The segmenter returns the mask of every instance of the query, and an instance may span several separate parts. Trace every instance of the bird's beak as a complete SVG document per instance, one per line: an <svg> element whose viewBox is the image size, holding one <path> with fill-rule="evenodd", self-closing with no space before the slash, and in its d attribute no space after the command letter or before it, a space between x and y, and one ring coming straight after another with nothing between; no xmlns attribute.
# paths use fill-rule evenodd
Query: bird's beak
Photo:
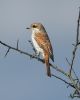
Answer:
<svg viewBox="0 0 80 100"><path fill-rule="evenodd" d="M26 29L30 29L28 26Z"/></svg>

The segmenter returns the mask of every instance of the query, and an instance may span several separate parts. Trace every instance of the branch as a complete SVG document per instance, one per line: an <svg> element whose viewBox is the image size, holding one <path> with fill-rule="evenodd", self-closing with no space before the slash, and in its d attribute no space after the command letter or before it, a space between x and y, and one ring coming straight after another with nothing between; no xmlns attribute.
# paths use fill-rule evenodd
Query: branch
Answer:
<svg viewBox="0 0 80 100"><path fill-rule="evenodd" d="M51 75L58 79L62 81L67 84L67 85L72 87L75 88L74 85L73 85L65 80L53 74Z"/></svg>
<svg viewBox="0 0 80 100"><path fill-rule="evenodd" d="M13 50L14 50L22 54L29 56L31 58L37 59L39 61L43 63L45 63L44 60L36 56L26 52L21 50L18 48L13 47L1 41L0 40L0 44L1 44L9 49L8 50L7 52L9 53L10 49ZM51 67L55 69L57 71L65 75L66 76L68 76L67 73L66 73L61 69L57 67L59 66L53 65L50 63L49 63ZM6 52L6 54L7 54L7 53Z"/></svg>
<svg viewBox="0 0 80 100"><path fill-rule="evenodd" d="M80 44L79 39L79 31L80 19L80 6L79 9L79 14L77 22L77 31L76 40L76 44L74 45L74 49L72 55L73 53L72 58L70 71L70 77L71 75L72 69L74 62L74 61L76 54L77 49L79 44Z"/></svg>
<svg viewBox="0 0 80 100"><path fill-rule="evenodd" d="M20 53L28 56L36 59L38 58L34 56L33 55L23 51L18 48L18 45L17 48L11 46L1 41L0 40L0 44L1 44L9 49L8 50L7 52L9 53L10 49L13 50L14 50ZM41 58L40 60L43 62ZM7 54L7 53L6 52L6 54Z"/></svg>
<svg viewBox="0 0 80 100"><path fill-rule="evenodd" d="M54 65L50 63L49 63L52 68L61 73L68 78L69 78L72 83L68 83L68 82L60 78L59 77L52 74L52 76L53 76L61 80L67 84L75 89L79 92L78 88L77 87L74 83L74 79L71 78L73 77L69 77L69 76L66 72L61 69L60 70L60 66L59 68L58 66L54 64ZM28 57L33 58L43 63L45 63L43 59L37 57L29 53L25 52L21 50L17 47L17 48L11 46L1 41L0 40L0 44L1 44L6 47L8 48L8 51L6 52L9 52L9 49L17 51L18 52L25 55L30 56ZM17 44L18 44L18 43L17 42Z"/></svg>

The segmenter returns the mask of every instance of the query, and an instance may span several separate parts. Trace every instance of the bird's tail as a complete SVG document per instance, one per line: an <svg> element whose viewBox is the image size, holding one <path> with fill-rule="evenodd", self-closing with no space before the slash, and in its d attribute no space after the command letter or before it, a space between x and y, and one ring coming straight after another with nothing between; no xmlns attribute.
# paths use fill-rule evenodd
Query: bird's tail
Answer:
<svg viewBox="0 0 80 100"><path fill-rule="evenodd" d="M49 62L49 57L46 53L45 55L45 61L47 72L47 74L50 78L51 76L51 72Z"/></svg>

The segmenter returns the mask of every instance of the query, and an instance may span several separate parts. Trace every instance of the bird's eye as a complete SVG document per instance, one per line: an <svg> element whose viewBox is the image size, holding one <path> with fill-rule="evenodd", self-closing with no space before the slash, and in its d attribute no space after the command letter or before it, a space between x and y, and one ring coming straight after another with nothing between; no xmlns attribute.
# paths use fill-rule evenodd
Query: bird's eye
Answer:
<svg viewBox="0 0 80 100"><path fill-rule="evenodd" d="M33 24L33 28L36 28L38 26L34 25Z"/></svg>

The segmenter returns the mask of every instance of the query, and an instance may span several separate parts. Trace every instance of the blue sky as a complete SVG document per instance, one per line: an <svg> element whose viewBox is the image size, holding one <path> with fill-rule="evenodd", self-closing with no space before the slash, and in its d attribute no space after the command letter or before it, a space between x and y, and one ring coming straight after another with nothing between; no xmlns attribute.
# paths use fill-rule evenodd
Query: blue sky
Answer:
<svg viewBox="0 0 80 100"><path fill-rule="evenodd" d="M25 29L26 27L30 26L31 23L36 22L40 22L44 25L51 40L54 51L55 61L54 63L60 66L65 70L69 69L68 68L68 65L66 61L66 56L69 60L71 59L71 55L73 48L72 43L76 42L75 41L78 12L78 8L80 5L80 0L0 0L0 40L12 46L16 47L16 42L19 38L19 48L30 53L33 53L32 49L29 43L28 42L31 38L31 32ZM71 91L71 89L67 89L65 84L62 82L58 80L53 77L49 78L46 76L45 65L44 65L37 61L33 59L30 60L30 58L11 50L5 59L4 56L7 49L4 47L0 45L0 100L50 100L69 100L70 98L68 97ZM76 71L79 75L79 72L80 68L76 68L78 65L78 61L79 57L78 57L75 63L75 65L77 64L75 67ZM55 73L55 72L52 68L52 72Z"/></svg>

